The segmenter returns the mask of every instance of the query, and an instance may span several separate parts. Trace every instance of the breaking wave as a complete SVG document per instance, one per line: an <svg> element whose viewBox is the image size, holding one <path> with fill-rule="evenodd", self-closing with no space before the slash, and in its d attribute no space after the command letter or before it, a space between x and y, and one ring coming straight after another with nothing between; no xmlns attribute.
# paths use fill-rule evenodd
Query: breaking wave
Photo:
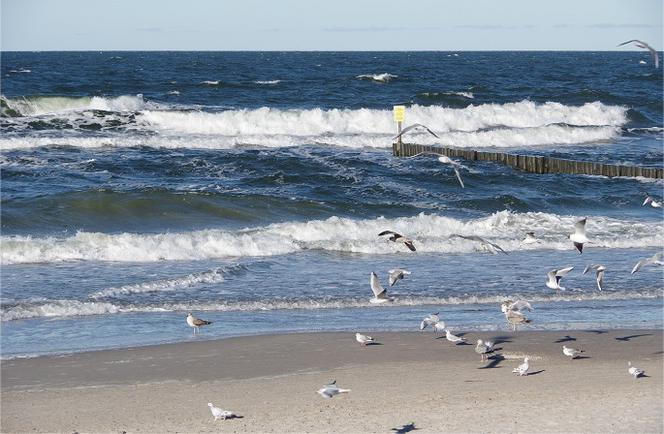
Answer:
<svg viewBox="0 0 664 434"><path fill-rule="evenodd" d="M477 243L449 237L454 234L479 235L499 244L506 250L535 249L567 250L571 248L567 235L579 217L540 213L516 213L501 211L484 218L465 220L429 214L391 219L381 218L361 220L334 217L324 220L280 223L238 231L206 230L178 233L145 234L127 233L113 234L82 232L67 238L50 237L2 236L2 264L45 263L68 261L97 261L146 262L182 260L199 260L251 256L256 257L288 254L306 250L315 250L375 254L388 254L403 250L403 246L387 242L376 235L387 228L407 235L414 239L418 252L441 253L465 253L477 250ZM606 217L589 217L587 225L588 236L594 242L588 248L636 248L659 247L664 245L664 223L623 220ZM519 246L524 234L534 230L541 242L533 245Z"/></svg>

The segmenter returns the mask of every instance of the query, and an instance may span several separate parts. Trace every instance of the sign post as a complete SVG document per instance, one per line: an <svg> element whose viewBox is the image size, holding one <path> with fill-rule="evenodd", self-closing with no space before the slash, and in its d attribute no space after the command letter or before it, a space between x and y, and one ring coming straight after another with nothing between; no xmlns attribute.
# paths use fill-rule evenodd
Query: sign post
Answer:
<svg viewBox="0 0 664 434"><path fill-rule="evenodd" d="M402 105L394 105L393 108L393 113L394 121L397 122L398 129L397 134L399 135L397 141L399 154L401 151L402 139L401 135L402 128L402 124L405 118L405 111L406 107Z"/></svg>

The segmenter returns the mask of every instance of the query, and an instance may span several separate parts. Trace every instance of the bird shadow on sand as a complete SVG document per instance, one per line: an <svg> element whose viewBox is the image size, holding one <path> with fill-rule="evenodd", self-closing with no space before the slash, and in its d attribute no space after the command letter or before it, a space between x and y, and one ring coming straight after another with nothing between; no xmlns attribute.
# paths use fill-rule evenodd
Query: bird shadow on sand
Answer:
<svg viewBox="0 0 664 434"><path fill-rule="evenodd" d="M408 424L405 424L402 426L398 428L393 428L390 430L394 432L397 434L404 434L413 431L417 430L420 428L416 428L415 424L416 423L412 422Z"/></svg>
<svg viewBox="0 0 664 434"><path fill-rule="evenodd" d="M224 420L238 419L242 419L245 417L241 415L232 415L225 418L227 419Z"/></svg>
<svg viewBox="0 0 664 434"><path fill-rule="evenodd" d="M588 330L585 332L599 334L604 334L609 332L605 330L604 330Z"/></svg>
<svg viewBox="0 0 664 434"><path fill-rule="evenodd" d="M645 334L639 334L626 336L622 337L618 337L614 338L616 340L626 342L630 341L632 339L640 337L648 336L652 336L652 334L651 333L647 333Z"/></svg>
<svg viewBox="0 0 664 434"><path fill-rule="evenodd" d="M382 346L383 344L379 342L369 342L362 346Z"/></svg>
<svg viewBox="0 0 664 434"><path fill-rule="evenodd" d="M503 343L511 343L512 341L512 337L510 336L496 336L489 339L487 340L494 342L495 345Z"/></svg>
<svg viewBox="0 0 664 434"><path fill-rule="evenodd" d="M567 335L563 337L558 339L559 340L554 341L554 343L561 343L565 342L576 341L577 339L568 335Z"/></svg>
<svg viewBox="0 0 664 434"><path fill-rule="evenodd" d="M538 370L540 371L536 371L528 373L527 372L527 376L530 376L537 375L546 371L547 370Z"/></svg>
<svg viewBox="0 0 664 434"><path fill-rule="evenodd" d="M495 355L493 356L488 358L489 363L487 365L477 368L478 369L485 369L500 368L499 364L506 359L501 355Z"/></svg>
<svg viewBox="0 0 664 434"><path fill-rule="evenodd" d="M590 359L593 358L589 356L585 356L581 355L576 357L572 360Z"/></svg>

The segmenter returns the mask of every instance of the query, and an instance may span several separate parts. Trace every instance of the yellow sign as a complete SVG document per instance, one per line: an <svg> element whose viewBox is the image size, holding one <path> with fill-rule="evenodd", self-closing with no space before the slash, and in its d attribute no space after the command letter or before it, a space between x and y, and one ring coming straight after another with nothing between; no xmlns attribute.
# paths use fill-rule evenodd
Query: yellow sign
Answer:
<svg viewBox="0 0 664 434"><path fill-rule="evenodd" d="M393 106L393 111L394 121L397 122L403 122L405 118L405 111L406 107L402 105L397 105L399 106Z"/></svg>

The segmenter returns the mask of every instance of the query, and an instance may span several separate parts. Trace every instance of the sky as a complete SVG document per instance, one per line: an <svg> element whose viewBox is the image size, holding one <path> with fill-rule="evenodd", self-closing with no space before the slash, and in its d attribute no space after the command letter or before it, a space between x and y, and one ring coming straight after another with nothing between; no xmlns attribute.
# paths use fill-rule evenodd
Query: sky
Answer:
<svg viewBox="0 0 664 434"><path fill-rule="evenodd" d="M615 50L618 43L631 39L646 40L658 50L662 49L663 0L477 0L471 1L453 0L334 0L325 2L314 0L104 0L0 0L1 28L0 48L4 51L127 50L322 50L396 50L441 50Z"/></svg>

